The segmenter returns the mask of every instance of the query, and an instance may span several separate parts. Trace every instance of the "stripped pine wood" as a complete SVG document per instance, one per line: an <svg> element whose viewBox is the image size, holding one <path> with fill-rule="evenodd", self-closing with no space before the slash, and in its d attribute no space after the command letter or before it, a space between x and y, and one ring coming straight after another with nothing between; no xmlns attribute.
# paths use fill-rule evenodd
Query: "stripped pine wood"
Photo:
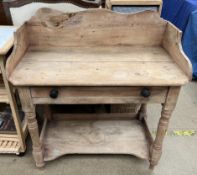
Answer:
<svg viewBox="0 0 197 175"><path fill-rule="evenodd" d="M17 32L14 33L14 46L13 53L12 51L11 58L14 54L15 55L13 60L13 57L12 59L8 59L6 64L8 64L11 66L8 68L6 68L7 73L7 75L9 75L8 72L9 72L14 69L19 62L22 58L22 55L23 57L25 51L27 50L28 46L27 34L26 30L25 25L23 25L19 28L18 28Z"/></svg>
<svg viewBox="0 0 197 175"><path fill-rule="evenodd" d="M9 78L12 83L18 86L30 85L51 85L60 86L64 85L91 86L108 86L113 85L126 86L143 85L148 86L181 85L186 83L188 74L184 74L185 71L180 69L176 62L170 56L161 46L167 24L164 20L160 19L157 13L151 12L145 12L133 15L124 15L118 14L105 10L90 10L82 12L69 14L64 14L52 17L44 21L38 21L38 16L33 18L26 24L19 29L16 34L16 39L15 50L7 64L7 73ZM54 11L40 10L39 16L44 13L50 14ZM180 53L182 59L184 60L185 56ZM17 39L20 44L17 48ZM29 76L35 80L32 82ZM26 34L31 32L31 36ZM188 67L188 72L192 70ZM50 24L52 26L46 27ZM22 61L19 60L23 57ZM120 56L122 59L118 59Z"/></svg>
<svg viewBox="0 0 197 175"><path fill-rule="evenodd" d="M171 62L163 62L161 65L161 62L123 62L119 61L115 62L76 62L74 63L69 61L61 62L56 62L55 60L50 62L38 62L34 61L30 63L22 60L17 66L12 75L9 79L14 85L21 86L28 85L53 86L119 86L154 86L179 85L184 84L188 82L188 78L179 67L175 64ZM34 80L32 83L32 79Z"/></svg>
<svg viewBox="0 0 197 175"><path fill-rule="evenodd" d="M136 13L137 11L141 11L143 8L143 11L149 9L150 7L154 9L160 14L161 14L162 6L162 0L105 0L105 8L109 9L113 11L121 10L119 9L121 8L116 9L117 6L120 7L122 6L128 8L131 12L132 13ZM130 112L136 111L138 110L139 104L120 104L118 105L111 105L111 111L119 112L132 111ZM124 13L126 12L122 12L120 13ZM156 9L157 7L157 10Z"/></svg>
<svg viewBox="0 0 197 175"><path fill-rule="evenodd" d="M94 10L89 10L76 13L66 14L62 14L57 16L51 17L48 20L44 19L44 21L37 21L42 19L39 14L36 19L34 18L27 23L27 29L31 34L29 38L30 45L45 46L59 47L84 46L101 46L106 45L110 46L119 45L144 45L148 46L153 45L158 45L162 42L162 37L165 31L166 21L160 19L159 15L155 12L151 12L149 11L142 13L131 15L122 15L108 10L102 9L98 9ZM41 15L46 13L49 15L55 11L51 10L47 10L43 9Z"/></svg>
<svg viewBox="0 0 197 175"><path fill-rule="evenodd" d="M85 153L88 154L128 154L135 155L143 159L149 159L149 146L145 136L143 127L139 121L135 120L104 120L106 121L98 120L85 120L87 121L80 120L76 121L69 120L71 121L54 121L48 124L43 143L44 143L44 160L49 161L59 157L65 154Z"/></svg>
<svg viewBox="0 0 197 175"><path fill-rule="evenodd" d="M7 63L7 75L9 80L18 88L23 110L25 112L33 145L33 155L37 167L41 167L45 165L45 161L53 160L65 154L80 153L91 153L131 154L150 161L150 167L153 168L158 162L161 156L163 139L167 130L168 123L178 98L180 88L190 80L191 76L191 67L187 58L181 49L180 44L180 32L169 23L159 17L158 12L144 12L132 15L127 15L117 14L107 10L92 10L75 13L66 14L48 9L41 9L34 17L20 28L15 35L15 45L14 50ZM68 120L64 120L58 121L57 118L62 119L62 115L58 114L50 117L51 113L49 109L45 108L45 116L45 120L41 136L38 128L35 105L40 104L46 105L51 104L128 104L131 103L140 103L141 105L138 115L131 119L125 119L122 113L118 120L111 120L110 117L114 117L117 119L117 114L112 114L102 121L101 116L83 116L76 115L75 119L85 118L82 120L70 120L75 115L65 116ZM147 117L146 110L148 103L157 103L162 104L162 111L156 135L156 139L152 139L146 120ZM90 117L94 117L100 120L94 120Z"/></svg>
<svg viewBox="0 0 197 175"><path fill-rule="evenodd" d="M43 161L42 144L39 138L38 121L37 123L36 117L36 113L35 106L32 102L31 100L31 96L30 92L28 88L22 87L24 88L19 88L19 93L21 101L22 109L25 113L25 117L27 118L28 125L28 129L32 138L33 150L32 152L35 160L36 160L36 165L37 167L41 167L44 166L45 163Z"/></svg>
<svg viewBox="0 0 197 175"><path fill-rule="evenodd" d="M8 76L9 76L24 54L29 45L40 47L52 47L59 48L57 47L86 46L101 46L106 45L110 46L119 45L150 45L158 45L161 43L163 34L165 32L165 28L166 22L160 19L158 15L155 13L148 12L135 15L124 15L116 14L110 11L99 9L101 10L90 10L73 14L63 16L59 15L55 19L59 19L61 20L54 23L58 23L61 25L66 25L66 27L61 26L57 27L48 28L42 24L47 22L39 21L40 16L32 18L32 20L18 29L15 35L15 48L13 53L11 57L14 57L8 60L7 66L8 64L7 72ZM50 13L54 13L54 11L40 10L42 11L42 15L46 13L49 15ZM53 24L54 19L51 19L48 21ZM18 42L20 46L21 47L16 47ZM31 33L32 34L27 36L27 33ZM85 30L81 30L82 27ZM61 21L65 21L65 23ZM72 20L68 19L71 18Z"/></svg>
<svg viewBox="0 0 197 175"><path fill-rule="evenodd" d="M120 56L121 58L121 62L173 62L173 61L168 53L162 48L160 46L156 47L132 46L113 46L104 47L100 46L94 47L70 47L62 49L55 48L51 47L47 48L40 48L35 46L30 48L25 54L23 58L26 63L27 61L30 65L32 61L41 62L54 62L54 57L56 62L66 62L64 61L73 62L108 62L120 62Z"/></svg>
<svg viewBox="0 0 197 175"><path fill-rule="evenodd" d="M58 88L60 95L60 97L63 96L66 98L73 97L88 97L86 96L95 97L136 97L134 96L139 97L140 93L143 88L144 87L60 87ZM49 93L52 88L50 87L35 87L31 88L31 95L33 98L37 98L41 97L43 98L47 98L49 97ZM167 88L165 87L150 87L151 95L152 96L158 96L160 98L166 99L165 98L167 92Z"/></svg>
<svg viewBox="0 0 197 175"><path fill-rule="evenodd" d="M163 46L166 50L171 56L172 58L176 63L176 64L180 66L180 67L184 72L190 79L191 81L192 77L192 66L190 61L189 60L189 59L184 52L182 48L181 40L182 34L182 32L172 24L170 23L168 23L164 37L163 42Z"/></svg>
<svg viewBox="0 0 197 175"><path fill-rule="evenodd" d="M44 104L48 103L55 104L88 104L88 102L92 104L120 104L132 102L137 103L147 102L152 103L161 103L165 102L165 98L167 93L167 88L165 87L150 87L149 89L151 93L150 97L149 98L145 98L142 96L140 94L143 88L137 87L82 87L61 87L57 88L59 96L55 99L50 98L49 94L50 94L51 89L54 89L51 87L35 87L31 89L32 101L36 104Z"/></svg>
<svg viewBox="0 0 197 175"><path fill-rule="evenodd" d="M150 168L153 169L155 165L157 165L159 160L160 160L162 152L162 146L164 138L166 134L171 116L173 111L174 111L181 88L177 86L173 86L175 87L170 87L166 98L166 102L162 105L162 109L161 116L159 121L155 139L154 142L151 147L150 151L151 155L150 162Z"/></svg>

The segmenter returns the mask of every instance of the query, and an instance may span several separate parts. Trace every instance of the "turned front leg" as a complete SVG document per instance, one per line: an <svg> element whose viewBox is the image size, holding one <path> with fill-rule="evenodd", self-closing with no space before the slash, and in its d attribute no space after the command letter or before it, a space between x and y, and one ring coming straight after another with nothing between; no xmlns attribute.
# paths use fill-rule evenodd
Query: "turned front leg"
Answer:
<svg viewBox="0 0 197 175"><path fill-rule="evenodd" d="M40 167L44 166L43 153L42 146L40 142L39 134L38 125L36 118L36 116L35 112L31 113L29 112L25 112L27 119L28 127L30 135L32 140L33 148L33 156L36 163L37 168L38 167Z"/></svg>
<svg viewBox="0 0 197 175"><path fill-rule="evenodd" d="M161 118L160 118L158 126L155 140L151 148L150 152L151 156L150 161L150 168L153 169L155 165L157 165L162 153L162 146L164 138L166 134L170 118L174 109L176 105L176 104L180 89L180 87L170 87L167 95L165 103L162 106Z"/></svg>
<svg viewBox="0 0 197 175"><path fill-rule="evenodd" d="M42 146L41 142L40 142L38 125L36 117L35 105L33 104L31 99L30 90L27 88L19 88L19 94L22 106L23 111L25 112L25 116L27 120L28 128L32 140L33 148L33 156L37 167L41 167L44 166L43 153Z"/></svg>

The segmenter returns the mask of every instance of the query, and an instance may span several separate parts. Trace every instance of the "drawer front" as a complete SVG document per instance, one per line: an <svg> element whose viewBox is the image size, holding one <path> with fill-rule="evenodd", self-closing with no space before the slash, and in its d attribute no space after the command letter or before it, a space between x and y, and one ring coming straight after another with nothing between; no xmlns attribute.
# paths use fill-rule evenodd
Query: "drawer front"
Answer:
<svg viewBox="0 0 197 175"><path fill-rule="evenodd" d="M36 104L113 104L136 103L147 103L145 102L154 103L161 103L165 102L166 95L167 93L168 87L34 87L32 88L31 89L31 93L33 101Z"/></svg>

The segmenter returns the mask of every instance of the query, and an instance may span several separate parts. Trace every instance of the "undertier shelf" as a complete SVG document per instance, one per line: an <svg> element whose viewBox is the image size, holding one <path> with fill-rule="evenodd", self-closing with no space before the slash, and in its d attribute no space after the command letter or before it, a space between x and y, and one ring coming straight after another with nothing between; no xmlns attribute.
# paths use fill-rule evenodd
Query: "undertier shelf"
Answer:
<svg viewBox="0 0 197 175"><path fill-rule="evenodd" d="M136 119L124 120L112 120L56 120L49 122L46 126L45 132L42 139L44 150L44 160L47 161L53 160L63 155L68 154L128 154L136 156L143 159L149 159L149 142L148 138L145 133L145 125L141 122Z"/></svg>

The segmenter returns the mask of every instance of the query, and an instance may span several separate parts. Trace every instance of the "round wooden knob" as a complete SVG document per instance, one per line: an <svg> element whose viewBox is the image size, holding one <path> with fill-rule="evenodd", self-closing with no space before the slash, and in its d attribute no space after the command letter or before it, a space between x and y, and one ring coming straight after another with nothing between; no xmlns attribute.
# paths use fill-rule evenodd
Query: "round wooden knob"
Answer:
<svg viewBox="0 0 197 175"><path fill-rule="evenodd" d="M56 89L52 89L50 92L49 96L54 99L56 99L58 96L58 90Z"/></svg>
<svg viewBox="0 0 197 175"><path fill-rule="evenodd" d="M147 88L143 88L141 91L141 96L145 97L149 97L151 94L150 90Z"/></svg>

